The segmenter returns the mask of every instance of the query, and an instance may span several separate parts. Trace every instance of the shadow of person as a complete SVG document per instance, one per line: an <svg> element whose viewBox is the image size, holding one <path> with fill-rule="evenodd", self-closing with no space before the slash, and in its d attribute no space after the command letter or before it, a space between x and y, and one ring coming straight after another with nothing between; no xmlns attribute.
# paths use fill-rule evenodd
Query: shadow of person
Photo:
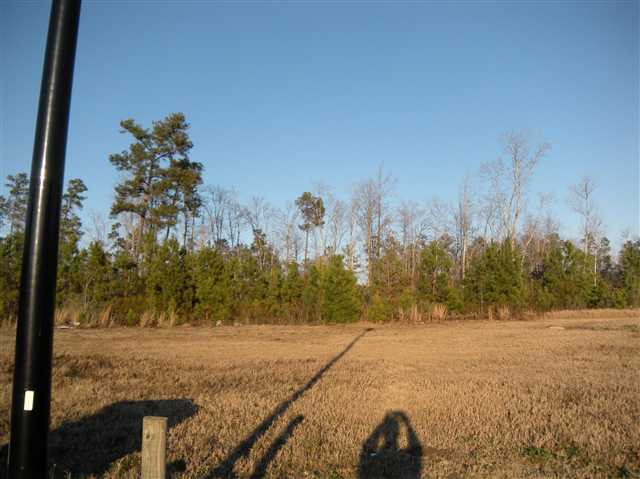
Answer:
<svg viewBox="0 0 640 479"><path fill-rule="evenodd" d="M83 475L103 475L114 461L141 449L142 422L143 416L162 416L168 418L168 428L172 427L194 415L199 408L189 399L170 399L163 400L127 401L117 402L105 407L94 414L75 421L64 423L49 433L49 463L54 477L68 477L68 473ZM6 455L6 445L0 456Z"/></svg>
<svg viewBox="0 0 640 479"><path fill-rule="evenodd" d="M387 413L382 423L378 425L364 443L361 451L358 472L358 479L374 479L379 478L392 479L419 479L421 473L423 448L414 431L406 414L400 410ZM406 430L407 447L401 449L400 442L403 425Z"/></svg>

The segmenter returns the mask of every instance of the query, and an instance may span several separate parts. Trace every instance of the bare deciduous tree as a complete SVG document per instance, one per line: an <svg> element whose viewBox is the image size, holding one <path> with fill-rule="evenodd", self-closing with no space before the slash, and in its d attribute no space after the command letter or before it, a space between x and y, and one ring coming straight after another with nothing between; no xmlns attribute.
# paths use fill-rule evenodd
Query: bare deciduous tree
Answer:
<svg viewBox="0 0 640 479"><path fill-rule="evenodd" d="M593 197L598 184L591 178L586 176L569 188L569 203L571 207L581 218L581 233L584 251L587 256L593 253L594 257L593 265L594 285L597 280L597 249L596 245L599 237L602 233L602 220L598 212Z"/></svg>
<svg viewBox="0 0 640 479"><path fill-rule="evenodd" d="M300 231L297 225L300 219L299 215L299 211L294 202L287 202L284 209L278 212L279 233L280 251L281 255L287 262L294 261L298 262L301 242Z"/></svg>
<svg viewBox="0 0 640 479"><path fill-rule="evenodd" d="M275 208L266 201L264 197L260 196L253 196L250 202L244 209L244 215L247 222L253 231L260 231L265 234L268 238L271 232L272 221L275 217Z"/></svg>
<svg viewBox="0 0 640 479"><path fill-rule="evenodd" d="M227 232L227 238L231 247L234 248L240 244L240 240L243 230L246 226L245 213L245 208L236 200L235 192L230 200L225 214L226 218L225 221Z"/></svg>
<svg viewBox="0 0 640 479"><path fill-rule="evenodd" d="M523 264L527 260L531 272L541 268L549 241L552 235L557 232L559 227L549 207L553 198L552 193L538 193L538 210L536 214L526 214L522 231L521 241L523 254L522 258Z"/></svg>
<svg viewBox="0 0 640 479"><path fill-rule="evenodd" d="M354 195L346 208L346 225L347 243L344 249L345 256L347 260L347 266L350 271L356 272L357 262L357 243L359 238L357 229L358 225L358 218L359 206L357 202L357 199Z"/></svg>
<svg viewBox="0 0 640 479"><path fill-rule="evenodd" d="M202 196L203 224L204 228L201 229L201 236L208 239L208 242L214 244L221 244L225 242L229 247L233 248L239 244L242 232L247 223L246 212L238 201L236 192L232 189L226 189L220 186L206 186Z"/></svg>
<svg viewBox="0 0 640 479"><path fill-rule="evenodd" d="M468 250L474 227L474 214L472 193L469 178L465 177L459 191L457 203L453 214L453 218L455 226L455 238L457 246L459 266L460 279L464 281L466 270Z"/></svg>
<svg viewBox="0 0 640 479"><path fill-rule="evenodd" d="M425 210L414 202L402 202L397 212L400 231L402 249L404 254L403 263L405 273L411 280L411 286L413 290L416 286L418 261L419 241L424 232L425 218Z"/></svg>
<svg viewBox="0 0 640 479"><path fill-rule="evenodd" d="M358 224L363 236L363 247L367 262L367 279L370 284L374 274L375 262L380 256L385 233L391 223L391 219L388 213L388 199L393 189L394 180L391 175L384 173L381 165L375 178L367 180L357 186L354 192L354 203L357 207Z"/></svg>
<svg viewBox="0 0 640 479"><path fill-rule="evenodd" d="M485 235L489 230L493 236L499 239L509 238L513 245L516 241L519 223L522 219L526 205L526 190L536 167L551 147L548 143L541 143L532 149L530 145L530 141L526 133L513 131L505 134L503 138L504 149L508 156L506 164L501 158L483 165L481 171L490 186L482 212L485 222Z"/></svg>
<svg viewBox="0 0 640 479"><path fill-rule="evenodd" d="M347 204L344 201L331 197L329 203L328 224L329 240L328 253L333 255L340 251L345 236L347 231L346 227L348 210Z"/></svg>
<svg viewBox="0 0 640 479"><path fill-rule="evenodd" d="M208 186L204 188L202 208L204 212L205 220L208 225L211 239L214 244L218 244L225 236L225 219L230 202L232 197L232 193L225 189L219 186Z"/></svg>
<svg viewBox="0 0 640 479"><path fill-rule="evenodd" d="M91 226L88 232L89 236L91 242L98 242L105 246L108 235L108 222L102 213L98 212L94 210L89 210L89 217L91 224Z"/></svg>
<svg viewBox="0 0 640 479"><path fill-rule="evenodd" d="M436 240L441 237L450 233L452 228L452 215L453 211L451 205L435 197L430 200L427 206L425 216L423 228L424 233L432 239Z"/></svg>

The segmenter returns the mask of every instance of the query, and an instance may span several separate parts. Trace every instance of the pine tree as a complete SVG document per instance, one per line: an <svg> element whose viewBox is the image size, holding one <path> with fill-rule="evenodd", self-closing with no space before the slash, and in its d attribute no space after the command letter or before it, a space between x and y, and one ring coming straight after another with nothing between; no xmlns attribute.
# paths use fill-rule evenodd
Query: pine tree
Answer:
<svg viewBox="0 0 640 479"><path fill-rule="evenodd" d="M149 231L154 239L162 228L171 228L176 225L179 212L193 211L194 205L185 206L185 202L191 201L194 189L200 184L202 165L190 161L188 155L193 145L188 135L189 125L182 113L174 113L162 120L154 122L150 130L142 127L130 119L121 122L122 132L131 134L135 140L126 151L109 156L109 161L120 171L128 174L115 188L115 199L111 209L111 215L116 216L122 213L130 213L138 218L137 245Z"/></svg>
<svg viewBox="0 0 640 479"><path fill-rule="evenodd" d="M78 178L73 178L68 183L67 188L62 197L60 224L60 232L61 240L76 243L82 236L82 223L76 211L83 209L83 203L86 198L83 194L87 191L87 188L82 180Z"/></svg>
<svg viewBox="0 0 640 479"><path fill-rule="evenodd" d="M308 257L308 239L310 231L315 228L322 226L324 223L324 219L325 209L322 198L314 196L309 192L304 192L301 196L296 199L296 203L302 215L304 222L299 227L305 234L304 264L306 264Z"/></svg>
<svg viewBox="0 0 640 479"><path fill-rule="evenodd" d="M392 314L391 306L383 300L381 296L378 292L374 292L369 302L367 309L367 317L368 321L381 322L391 319Z"/></svg>
<svg viewBox="0 0 640 479"><path fill-rule="evenodd" d="M0 195L0 232L2 231L4 227L7 222L9 209L9 204L7 199L2 195Z"/></svg>
<svg viewBox="0 0 640 479"><path fill-rule="evenodd" d="M76 178L70 180L62 198L60 224L57 292L57 303L62 304L69 300L74 295L82 293L81 260L79 248L79 243L83 233L81 220L77 213L83 207L83 203L86 197L82 194L88 190L81 179Z"/></svg>
<svg viewBox="0 0 640 479"><path fill-rule="evenodd" d="M550 246L543 262L541 278L545 301L543 305L546 308L562 308L566 309L583 308L588 305L589 297L593 283L590 269L588 263L589 259L583 251L577 248L569 241L561 241Z"/></svg>
<svg viewBox="0 0 640 479"><path fill-rule="evenodd" d="M15 175L8 175L5 185L9 194L8 198L4 199L2 207L6 211L5 215L9 224L9 234L20 233L24 231L28 203L29 185L29 180L26 173L21 172Z"/></svg>
<svg viewBox="0 0 640 479"><path fill-rule="evenodd" d="M322 281L322 307L321 311L322 319L328 323L344 323L357 321L361 310L355 275L344 267L342 255L334 255L330 259L327 267L323 274Z"/></svg>
<svg viewBox="0 0 640 479"><path fill-rule="evenodd" d="M477 255L471 263L471 267L464 281L464 291L465 299L468 303L479 307L483 313L488 308L494 309L503 306L508 306L518 310L523 306L525 293L521 259L519 253L508 238L500 244L493 242L485 249L484 253Z"/></svg>
<svg viewBox="0 0 640 479"><path fill-rule="evenodd" d="M229 269L222 255L213 248L204 248L195 254L193 262L193 276L195 287L195 298L197 302L197 312L212 322L226 321L231 318L233 306L233 293Z"/></svg>
<svg viewBox="0 0 640 479"><path fill-rule="evenodd" d="M147 295L151 308L157 311L172 311L186 314L190 313L193 305L193 289L191 275L186 263L186 250L180 247L176 239L171 238L159 247L150 261L149 270L146 280Z"/></svg>
<svg viewBox="0 0 640 479"><path fill-rule="evenodd" d="M421 299L431 302L444 303L448 301L450 294L450 286L451 270L453 266L453 260L445 249L441 247L437 241L432 241L429 245L422 250L419 268L418 293Z"/></svg>
<svg viewBox="0 0 640 479"><path fill-rule="evenodd" d="M298 266L296 262L292 261L287 264L286 273L282 285L282 300L287 311L287 315L289 319L298 318L300 320L302 315L301 306L304 284L303 278L300 274Z"/></svg>
<svg viewBox="0 0 640 479"><path fill-rule="evenodd" d="M4 238L0 238L0 317L12 320L16 318L18 313L18 294L19 290L23 240L23 235L20 233L14 233Z"/></svg>
<svg viewBox="0 0 640 479"><path fill-rule="evenodd" d="M371 291L378 294L383 302L388 306L389 312L398 311L402 306L400 303L402 293L406 288L410 287L411 279L405 272L402 255L402 248L400 243L390 235L384 242L380 256L377 260L376 274L373 278L369 287Z"/></svg>
<svg viewBox="0 0 640 479"><path fill-rule="evenodd" d="M640 239L633 241L626 241L623 246L620 255L620 264L621 270L622 286L625 296L627 306L636 307L640 306Z"/></svg>
<svg viewBox="0 0 640 479"><path fill-rule="evenodd" d="M304 278L304 286L302 291L303 317L305 321L319 321L321 318L321 314L320 305L322 298L321 280L322 274L321 268L324 269L321 265L316 264L309 265Z"/></svg>
<svg viewBox="0 0 640 479"><path fill-rule="evenodd" d="M271 319L276 320L280 318L284 312L282 296L283 277L281 269L278 264L271 268L269 272L267 293L264 302L266 313Z"/></svg>
<svg viewBox="0 0 640 479"><path fill-rule="evenodd" d="M108 302L113 298L114 292L113 288L114 284L113 272L113 268L109 254L105 250L101 242L93 241L89 245L86 251L86 259L83 265L83 295L85 304L101 305Z"/></svg>

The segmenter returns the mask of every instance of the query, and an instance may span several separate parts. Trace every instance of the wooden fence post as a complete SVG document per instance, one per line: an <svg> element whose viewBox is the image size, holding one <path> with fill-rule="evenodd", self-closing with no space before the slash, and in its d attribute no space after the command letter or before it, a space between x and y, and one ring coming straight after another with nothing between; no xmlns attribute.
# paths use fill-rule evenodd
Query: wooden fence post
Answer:
<svg viewBox="0 0 640 479"><path fill-rule="evenodd" d="M166 453L167 417L159 417L147 416L143 418L142 445L142 458L141 479L166 479Z"/></svg>

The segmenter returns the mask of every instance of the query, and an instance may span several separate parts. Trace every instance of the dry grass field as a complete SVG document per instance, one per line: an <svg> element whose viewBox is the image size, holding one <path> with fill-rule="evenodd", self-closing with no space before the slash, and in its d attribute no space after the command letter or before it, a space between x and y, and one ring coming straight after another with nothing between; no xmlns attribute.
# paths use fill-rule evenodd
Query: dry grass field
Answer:
<svg viewBox="0 0 640 479"><path fill-rule="evenodd" d="M361 478L566 477L640 477L640 316L634 311L612 317L567 315L528 321L449 321L423 325L275 326L245 326L212 328L56 330L50 453L54 477L89 477L132 478L139 474L141 421L144 414L169 416L169 456L171 477L207 479L221 477ZM14 330L0 330L0 448L8 441Z"/></svg>

